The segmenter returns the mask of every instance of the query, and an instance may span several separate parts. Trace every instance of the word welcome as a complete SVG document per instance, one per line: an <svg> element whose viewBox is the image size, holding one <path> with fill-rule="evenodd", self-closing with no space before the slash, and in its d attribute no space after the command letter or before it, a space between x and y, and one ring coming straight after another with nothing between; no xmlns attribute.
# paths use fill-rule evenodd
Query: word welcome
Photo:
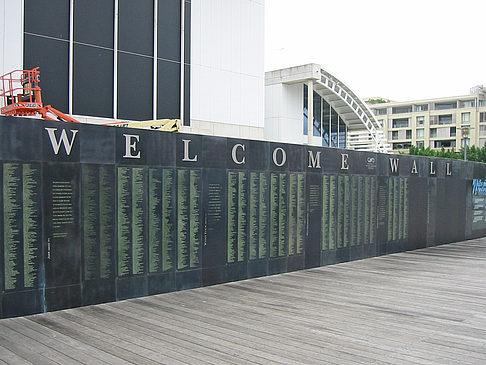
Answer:
<svg viewBox="0 0 486 365"><path fill-rule="evenodd" d="M59 133L57 133L58 128L45 128L52 146L54 154L58 155L62 145L67 155L70 155L77 136L78 130L70 129L71 137L69 138L65 128ZM123 158L132 159L138 159L142 158L139 146L142 142L140 136L136 134L123 134L125 146ZM234 163L238 165L245 165L247 162L246 152L247 148L245 142L240 142L233 145L231 149L231 158ZM184 162L197 162L199 158L198 152L191 149L191 139L181 139L183 151L181 161ZM284 166L287 161L287 152L284 147L276 147L271 152L271 160L274 165L278 167ZM307 150L307 167L311 169L321 169L321 155L322 151ZM340 170L349 170L351 162L349 153L340 153ZM398 173L400 165L400 158L394 157L389 157L389 168L391 173ZM436 161L430 161L428 165L428 174L432 176L436 174ZM410 169L410 173L415 175L419 174L419 167L417 160L413 160ZM477 191L486 191L486 183L479 179ZM446 162L446 167L445 176L452 176L451 162ZM374 157L367 158L367 164L376 166Z"/></svg>

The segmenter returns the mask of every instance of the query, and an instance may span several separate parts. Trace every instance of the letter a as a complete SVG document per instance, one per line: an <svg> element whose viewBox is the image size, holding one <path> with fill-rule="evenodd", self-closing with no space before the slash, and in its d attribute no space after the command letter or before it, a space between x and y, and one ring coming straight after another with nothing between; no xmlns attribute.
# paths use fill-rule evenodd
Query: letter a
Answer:
<svg viewBox="0 0 486 365"><path fill-rule="evenodd" d="M411 174L417 174L418 172L417 166L416 164L416 160L413 160L413 164L411 172Z"/></svg>
<svg viewBox="0 0 486 365"><path fill-rule="evenodd" d="M60 147L62 143L64 146L65 151L67 155L70 155L74 140L78 130L71 130L72 134L72 138L70 142L69 142L66 131L65 129L62 129L60 141L57 141L55 133L56 130L57 132L57 128L44 128L47 130L53 150L56 155L59 153Z"/></svg>

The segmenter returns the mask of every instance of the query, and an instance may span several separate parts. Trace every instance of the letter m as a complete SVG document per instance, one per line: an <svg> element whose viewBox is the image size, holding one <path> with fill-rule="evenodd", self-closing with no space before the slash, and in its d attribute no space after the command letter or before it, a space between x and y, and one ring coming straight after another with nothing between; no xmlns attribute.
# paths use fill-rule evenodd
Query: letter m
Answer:
<svg viewBox="0 0 486 365"><path fill-rule="evenodd" d="M321 168L320 163L320 157L321 151L319 151L317 152L315 158L311 150L309 150L308 153L309 154L308 165L309 168Z"/></svg>
<svg viewBox="0 0 486 365"><path fill-rule="evenodd" d="M390 163L391 172L393 173L398 171L399 159L397 158L391 158L389 159Z"/></svg>
<svg viewBox="0 0 486 365"><path fill-rule="evenodd" d="M47 130L52 147L55 154L57 155L59 152L61 144L62 144L67 155L70 155L74 140L78 130L71 130L72 134L71 142L68 139L67 134L65 129L62 129L61 135L59 140L57 140L55 132L57 131L57 128L44 128Z"/></svg>

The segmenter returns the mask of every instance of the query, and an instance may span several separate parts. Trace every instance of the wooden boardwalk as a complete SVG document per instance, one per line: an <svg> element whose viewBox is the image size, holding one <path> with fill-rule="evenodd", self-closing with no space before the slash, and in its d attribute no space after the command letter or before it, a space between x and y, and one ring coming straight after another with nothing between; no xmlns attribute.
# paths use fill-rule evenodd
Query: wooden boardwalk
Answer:
<svg viewBox="0 0 486 365"><path fill-rule="evenodd" d="M322 363L349 364L486 364L486 238L308 270L119 302L17 318L0 320L0 359L5 364L65 364L77 363L92 364L312 364Z"/></svg>

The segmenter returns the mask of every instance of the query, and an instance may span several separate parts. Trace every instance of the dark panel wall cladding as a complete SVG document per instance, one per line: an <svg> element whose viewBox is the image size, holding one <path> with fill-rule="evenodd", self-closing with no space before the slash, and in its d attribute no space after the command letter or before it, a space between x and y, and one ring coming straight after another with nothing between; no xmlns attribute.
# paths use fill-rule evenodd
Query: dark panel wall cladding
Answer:
<svg viewBox="0 0 486 365"><path fill-rule="evenodd" d="M181 54L181 44L180 40L181 34L180 30L181 20L181 2L178 0L158 0L158 35L157 39L158 51L158 58L168 60L176 61L180 62Z"/></svg>
<svg viewBox="0 0 486 365"><path fill-rule="evenodd" d="M124 51L151 56L154 54L153 49L154 42L153 33L154 15L153 0L119 0L119 17L118 46L119 50Z"/></svg>
<svg viewBox="0 0 486 365"><path fill-rule="evenodd" d="M74 41L86 44L94 45L113 49L114 45L114 0L84 0L74 2Z"/></svg>
<svg viewBox="0 0 486 365"><path fill-rule="evenodd" d="M185 52L184 50L185 56L185 61L184 59L185 64L190 64L191 59L190 58L191 30L191 2L186 0L185 3L185 20L184 18L185 26L185 37L184 42Z"/></svg>
<svg viewBox="0 0 486 365"><path fill-rule="evenodd" d="M151 58L118 52L118 118L133 120L148 120L152 119L153 113L153 58Z"/></svg>
<svg viewBox="0 0 486 365"><path fill-rule="evenodd" d="M29 0L24 0L24 8L25 32L45 36L68 40L69 36L70 2L65 0L51 0L47 1Z"/></svg>
<svg viewBox="0 0 486 365"><path fill-rule="evenodd" d="M73 17L73 43L74 53L71 60L69 51L70 31L70 2L66 0L41 1L25 0L24 55L24 69L39 67L41 72L41 85L44 103L52 105L63 112L96 117L113 117L114 82L114 58L118 58L117 89L117 118L133 120L153 119L153 83L157 82L157 118L181 118L181 2L177 0L157 0L157 14L154 14L154 0L118 0L118 55L114 55L114 31L115 17L113 0L83 0L74 2ZM184 70L184 125L190 125L190 52L191 12L190 1L186 1L185 9ZM69 67L71 62L73 66L72 95L72 110L69 110ZM157 56L154 51L154 15L157 19ZM154 62L157 62L158 76L154 82Z"/></svg>
<svg viewBox="0 0 486 365"><path fill-rule="evenodd" d="M180 71L181 67L179 63L171 62L158 59L157 82L157 119L180 119Z"/></svg>
<svg viewBox="0 0 486 365"><path fill-rule="evenodd" d="M430 246L486 235L486 168L482 164L396 155L386 155L288 144L88 125L0 117L0 236L0 317L10 317L161 293L297 270Z"/></svg>
<svg viewBox="0 0 486 365"><path fill-rule="evenodd" d="M113 114L113 51L101 48L75 44L74 49L73 110L74 114L112 118Z"/></svg>
<svg viewBox="0 0 486 365"><path fill-rule="evenodd" d="M43 103L52 105L58 110L68 111L69 65L69 43L65 41L42 37L26 34L24 38L24 69L31 69L35 67L40 67Z"/></svg>
<svg viewBox="0 0 486 365"><path fill-rule="evenodd" d="M190 71L190 66L185 64L184 69L185 69L184 78L184 116L183 125L188 126L190 125Z"/></svg>

